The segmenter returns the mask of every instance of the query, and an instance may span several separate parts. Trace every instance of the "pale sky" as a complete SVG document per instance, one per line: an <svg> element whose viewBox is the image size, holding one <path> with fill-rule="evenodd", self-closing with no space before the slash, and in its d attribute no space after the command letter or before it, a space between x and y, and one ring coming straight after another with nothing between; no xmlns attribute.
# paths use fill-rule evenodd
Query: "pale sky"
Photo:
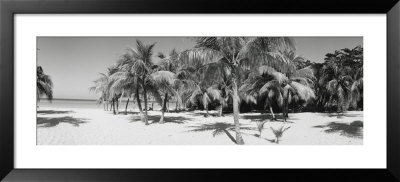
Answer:
<svg viewBox="0 0 400 182"><path fill-rule="evenodd" d="M168 54L171 49L175 48L178 50L182 50L193 47L194 43L192 39L181 37L38 37L37 42L38 54L37 59L37 64L43 67L45 73L51 76L54 86L53 90L54 98L75 99L97 99L97 95L89 92L89 87L93 85L93 81L98 77L100 72L106 72L107 67L114 64L119 57L125 52L128 47L135 47L136 38L147 44L156 42L154 49L154 54L161 52ZM364 43L361 37L295 37L297 54L314 62L323 62L325 53L331 53L337 50L345 48L353 48Z"/></svg>

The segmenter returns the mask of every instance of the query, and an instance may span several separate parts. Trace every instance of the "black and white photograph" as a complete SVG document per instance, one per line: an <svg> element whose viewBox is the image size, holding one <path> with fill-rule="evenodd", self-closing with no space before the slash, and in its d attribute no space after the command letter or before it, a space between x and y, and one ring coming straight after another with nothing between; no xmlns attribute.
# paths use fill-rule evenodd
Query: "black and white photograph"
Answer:
<svg viewBox="0 0 400 182"><path fill-rule="evenodd" d="M363 37L178 37L52 37L38 36L36 40L37 84L36 145L363 145Z"/></svg>

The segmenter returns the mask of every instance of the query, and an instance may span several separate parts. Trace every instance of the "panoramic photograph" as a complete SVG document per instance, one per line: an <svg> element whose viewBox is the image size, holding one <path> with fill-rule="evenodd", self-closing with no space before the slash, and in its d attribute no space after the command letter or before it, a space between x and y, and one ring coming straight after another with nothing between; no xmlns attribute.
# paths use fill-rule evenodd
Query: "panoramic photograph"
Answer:
<svg viewBox="0 0 400 182"><path fill-rule="evenodd" d="M363 145L363 37L37 37L36 57L37 67L37 114L36 141L37 145Z"/></svg>

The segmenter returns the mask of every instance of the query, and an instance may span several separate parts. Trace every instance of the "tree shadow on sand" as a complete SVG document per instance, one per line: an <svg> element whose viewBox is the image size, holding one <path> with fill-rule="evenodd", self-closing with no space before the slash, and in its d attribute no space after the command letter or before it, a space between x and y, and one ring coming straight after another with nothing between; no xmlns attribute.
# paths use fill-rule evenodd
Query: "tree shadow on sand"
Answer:
<svg viewBox="0 0 400 182"><path fill-rule="evenodd" d="M274 139L263 138L259 135L261 134L251 134L251 136L257 137L257 138L266 140L267 141L272 143L276 143L276 140Z"/></svg>
<svg viewBox="0 0 400 182"><path fill-rule="evenodd" d="M206 113L188 113L188 115L195 116L195 117L199 116L204 117L219 117L218 114L219 113L209 112L208 116ZM225 115L221 117L223 117L227 115L223 114Z"/></svg>
<svg viewBox="0 0 400 182"><path fill-rule="evenodd" d="M183 124L192 119L184 117L178 116L164 116L164 122L167 123ZM148 117L148 121L152 124L158 123L161 117L162 116L153 115L149 115ZM138 116L132 116L130 120L130 122L136 122L141 121L141 119L140 115L136 115Z"/></svg>
<svg viewBox="0 0 400 182"><path fill-rule="evenodd" d="M115 114L117 115L135 115L139 114L139 112L131 111L127 111L125 114L125 111L119 111L119 112ZM111 112L112 114L112 111Z"/></svg>
<svg viewBox="0 0 400 182"><path fill-rule="evenodd" d="M268 120L271 122L283 122L283 115L280 115L276 114L276 119L273 119L272 115L262 114L258 114L260 115L243 115L239 117L242 119L246 119L251 121L252 122L260 122ZM289 117L286 122L289 123L294 123L288 120L297 120L297 118Z"/></svg>
<svg viewBox="0 0 400 182"><path fill-rule="evenodd" d="M313 126L313 128L328 128L324 130L327 133L339 133L344 136L351 137L362 138L363 136L363 121L355 120L357 121L354 121L349 124L347 123L331 122L326 125L321 125Z"/></svg>
<svg viewBox="0 0 400 182"><path fill-rule="evenodd" d="M56 126L61 123L67 123L71 124L76 127L79 127L81 123L82 124L87 123L87 119L79 118L74 118L70 116L67 116L63 117L57 117L53 118L43 117L37 117L37 127L52 127Z"/></svg>
<svg viewBox="0 0 400 182"><path fill-rule="evenodd" d="M54 114L65 114L74 113L74 111L65 111L49 110L39 110L41 111L37 111L37 114L45 115Z"/></svg>
<svg viewBox="0 0 400 182"><path fill-rule="evenodd" d="M361 117L364 115L361 113L321 113L323 116L334 117L340 118L347 117Z"/></svg>
<svg viewBox="0 0 400 182"><path fill-rule="evenodd" d="M212 133L213 137L225 133L232 142L236 144L236 140L235 139L230 133L230 131L234 132L235 125L227 123L219 122L215 122L217 123L204 124L197 126L188 126L191 128L195 128L187 132L199 132L212 131ZM240 127L241 130L252 130L252 128L248 127Z"/></svg>

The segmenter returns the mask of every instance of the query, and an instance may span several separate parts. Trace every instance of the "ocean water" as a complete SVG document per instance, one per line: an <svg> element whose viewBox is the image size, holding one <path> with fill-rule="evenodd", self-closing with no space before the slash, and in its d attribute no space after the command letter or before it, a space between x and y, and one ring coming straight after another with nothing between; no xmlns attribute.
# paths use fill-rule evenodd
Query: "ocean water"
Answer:
<svg viewBox="0 0 400 182"><path fill-rule="evenodd" d="M97 101L93 100L63 100L55 99L51 101L51 102L47 100L41 100L36 104L40 107L61 108L90 108L94 109L99 108L97 109L102 109L104 108L103 104L99 104ZM150 102L148 104L148 108L152 107L152 103L153 105L154 109L161 109L161 107L158 103ZM133 109L138 109L136 101L134 104L131 100L128 106L128 110ZM126 101L122 101L119 107L120 110L124 110L126 106ZM175 108L175 104L171 102L170 103L170 109L174 109ZM142 101L142 106L144 109L144 104ZM111 105L107 106L110 107L110 106Z"/></svg>
<svg viewBox="0 0 400 182"><path fill-rule="evenodd" d="M40 107L60 108L100 108L100 110L103 106L97 103L97 101L81 100L59 100L55 99L51 101L51 102L47 100L41 100L36 104Z"/></svg>

